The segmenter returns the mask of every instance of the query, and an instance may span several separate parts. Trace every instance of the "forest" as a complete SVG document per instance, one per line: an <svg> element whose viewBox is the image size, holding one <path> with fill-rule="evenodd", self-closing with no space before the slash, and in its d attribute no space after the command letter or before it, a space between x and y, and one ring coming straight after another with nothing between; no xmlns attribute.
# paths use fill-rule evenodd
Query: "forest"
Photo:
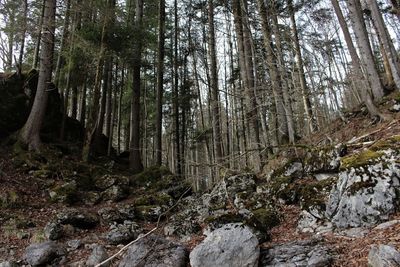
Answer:
<svg viewBox="0 0 400 267"><path fill-rule="evenodd" d="M400 91L400 0L59 0L0 0L0 161L0 180L4 187L0 192L0 234L6 248L17 233L7 234L7 229L19 224L6 213L28 210L47 239L65 241L69 234L64 225L73 225L82 236L81 229L105 230L99 226L112 225L106 239L114 256L102 256L89 264L90 257L105 250L97 247L87 261L69 265L79 254L60 254L53 243L44 243L47 247L27 247L23 261L35 267L50 263L54 266L106 266L127 249L129 254L119 262L119 266L278 266L289 259L279 259L280 250L309 255L299 266L367 266L400 266L399 239L389 247L380 247L359 253L354 259L347 254L346 260L331 257L329 244L338 244L336 253L345 255L344 240L328 236L324 242L305 241L297 235L284 236L285 226L300 233L334 233L337 229L367 227L399 219L400 163ZM255 230L255 234L234 228L237 239L226 243L249 242L247 248L260 244L261 250L245 260L217 255L213 259L206 250L222 245L199 237L199 229L207 225L217 234L228 235L218 226L240 222ZM134 246L153 248L147 242L161 242L170 252L134 264ZM63 207L84 207L50 222L40 219L40 213ZM162 228L165 236L179 236L186 246L180 255L181 245L164 241L149 234ZM118 206L118 219L112 219L111 203L131 202L135 216ZM271 242L291 240L309 252L277 247ZM30 243L38 242L36 229L27 226ZM388 254L394 257L381 261L391 265L379 265L375 260ZM16 256L22 257L24 246L18 240ZM127 238L117 241L110 237L116 231ZM2 261L11 257L0 249L0 267ZM369 239L351 243L352 254L357 248L357 242L373 242ZM95 219L84 214L99 208ZM41 260L50 253L52 259ZM128 245L118 252L120 244Z"/></svg>

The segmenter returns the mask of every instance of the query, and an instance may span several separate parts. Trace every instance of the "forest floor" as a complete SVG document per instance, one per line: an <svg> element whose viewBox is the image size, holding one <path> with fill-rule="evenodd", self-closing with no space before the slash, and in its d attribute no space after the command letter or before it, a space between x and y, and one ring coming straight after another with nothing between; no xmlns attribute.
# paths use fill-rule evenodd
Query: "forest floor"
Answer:
<svg viewBox="0 0 400 267"><path fill-rule="evenodd" d="M25 248L30 244L36 241L44 241L43 233L38 233L37 229L43 229L47 222L59 212L67 207L63 204L49 202L46 179L37 177L20 169L16 169L13 160L13 155L11 147L3 146L0 150L0 193L2 204L0 200L0 259L8 259L12 254L14 258L21 258ZM378 123L373 123L367 114L360 111L345 114L349 121L345 123L339 119L333 122L329 128L302 140L301 143L316 144L328 141L334 143L349 143L355 144L349 148L357 149L377 141L382 138L400 133L400 113L391 113L393 120L388 122ZM350 237L333 233L322 234L327 243L336 253L334 266L367 266L367 255L372 244L385 244L390 243L400 250L400 222L383 230L371 229L363 237ZM271 230L271 240L260 245L266 247L289 241L311 238L311 234L300 234L296 228L299 217L300 207L293 205L283 205L279 208L284 217L283 222ZM68 239L92 239L96 243L105 242L98 238L109 229L104 226L100 225L90 230L76 230L69 235ZM82 206L78 208L83 211L92 211L117 204L105 202L94 206ZM73 255L74 259L68 259L72 262L78 259L87 258L90 249L83 249ZM202 236L196 236L186 244L191 248L202 240ZM390 100L382 104L381 109L386 111L394 104ZM121 247L107 246L110 255ZM400 220L400 212L392 215L391 220ZM141 225L145 229L151 230L154 224Z"/></svg>

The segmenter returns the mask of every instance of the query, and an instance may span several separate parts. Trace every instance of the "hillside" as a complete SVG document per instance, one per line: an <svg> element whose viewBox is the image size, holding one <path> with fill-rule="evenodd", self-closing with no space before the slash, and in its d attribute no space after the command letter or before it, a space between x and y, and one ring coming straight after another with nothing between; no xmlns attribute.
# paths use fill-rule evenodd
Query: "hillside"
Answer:
<svg viewBox="0 0 400 267"><path fill-rule="evenodd" d="M381 123L373 122L367 114L360 110L346 113L348 123L337 120L325 132L314 135L295 146L283 148L279 156L270 160L264 170L256 175L249 173L229 174L207 192L193 192L189 183L161 168L150 168L137 175L130 175L123 161L104 157L92 164L82 163L72 149L50 143L41 154L23 151L5 142L1 149L0 170L1 187L0 192L0 258L3 262L0 266L44 265L59 266L94 266L123 249L122 253L103 266L151 266L211 266L297 266L366 266L368 262L373 266L396 266L399 262L400 236L399 190L400 186L400 125L398 113L392 111L393 120ZM392 95L382 102L380 108L386 112L398 103Z"/></svg>

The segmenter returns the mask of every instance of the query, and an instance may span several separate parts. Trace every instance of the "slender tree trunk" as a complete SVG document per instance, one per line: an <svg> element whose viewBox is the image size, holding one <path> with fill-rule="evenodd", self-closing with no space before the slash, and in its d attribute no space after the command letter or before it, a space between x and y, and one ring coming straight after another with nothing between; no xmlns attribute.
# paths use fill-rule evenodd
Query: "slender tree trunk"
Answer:
<svg viewBox="0 0 400 267"><path fill-rule="evenodd" d="M176 166L176 172L178 175L182 175L181 159L180 142L180 129L179 122L180 124L179 115L179 84L178 77L179 79L178 72L178 30L179 32L178 25L178 5L177 0L174 0L174 25L175 29L174 36L174 67L173 65L174 73L174 85L173 98L174 96L173 105L174 118L175 130L175 144Z"/></svg>
<svg viewBox="0 0 400 267"><path fill-rule="evenodd" d="M41 145L40 132L45 114L45 111L47 106L48 92L51 79L53 62L53 48L54 40L55 24L56 0L45 0L45 9L43 23L44 27L42 45L42 55L40 59L40 66L41 64L39 75L38 85L33 105L27 121L21 131L20 138L21 143L27 146L29 150L40 150Z"/></svg>
<svg viewBox="0 0 400 267"><path fill-rule="evenodd" d="M32 66L33 69L37 69L38 67L39 62L40 46L42 34L42 30L44 18L44 14L45 10L46 0L43 0L40 18L39 19L38 26L37 37L35 45L34 56Z"/></svg>
<svg viewBox="0 0 400 267"><path fill-rule="evenodd" d="M131 106L131 121L130 130L131 134L130 143L130 149L129 165L131 170L135 173L137 173L143 170L143 167L141 159L140 142L140 102L141 80L141 67L142 45L142 41L139 37L136 41L134 49L132 77L133 85L132 97ZM143 0L136 0L135 14L134 27L137 33L142 32L143 8Z"/></svg>
<svg viewBox="0 0 400 267"><path fill-rule="evenodd" d="M164 81L163 77L164 71L165 39L165 0L159 0L159 15L158 28L159 26L158 33L158 48L157 71L157 99L156 128L156 135L155 139L156 147L155 146L156 154L156 164L161 167L162 163L162 123L163 91Z"/></svg>
<svg viewBox="0 0 400 267"><path fill-rule="evenodd" d="M24 56L25 42L27 29L27 25L28 7L28 2L27 0L23 0L24 11L23 12L23 28L21 36L21 43L19 57L19 64L18 62L19 67L19 71L22 71L23 58ZM20 72L19 74L21 74Z"/></svg>
<svg viewBox="0 0 400 267"><path fill-rule="evenodd" d="M214 11L213 0L208 0L208 14L209 32L208 36L209 44L210 68L211 88L212 93L211 96L211 101L212 111L214 140L215 154L216 158L215 158L217 165L221 165L223 160L222 147L222 143L221 136L222 138L221 129L221 125L219 107L219 100L218 77L217 69L216 46L215 41L214 18ZM216 175L218 176L218 166Z"/></svg>
<svg viewBox="0 0 400 267"><path fill-rule="evenodd" d="M300 83L302 91L302 93L304 108L306 112L307 118L311 132L315 132L318 128L318 127L313 111L310 98L310 91L307 85L304 70L304 66L301 51L299 40L298 32L296 24L295 14L293 6L292 0L288 0L288 6L290 15L290 19L292 24L292 33L294 41L295 48L296 54L296 61L299 74Z"/></svg>
<svg viewBox="0 0 400 267"><path fill-rule="evenodd" d="M395 85L400 91L400 62L399 57L394 47L393 43L391 39L380 11L376 0L366 0L367 4L371 11L371 17L375 27L377 31L378 36L384 48L390 67Z"/></svg>

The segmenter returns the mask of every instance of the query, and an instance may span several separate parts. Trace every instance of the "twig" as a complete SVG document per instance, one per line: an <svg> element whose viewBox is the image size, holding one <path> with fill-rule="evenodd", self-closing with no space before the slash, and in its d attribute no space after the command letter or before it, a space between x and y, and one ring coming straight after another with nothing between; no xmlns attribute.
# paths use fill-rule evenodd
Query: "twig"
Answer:
<svg viewBox="0 0 400 267"><path fill-rule="evenodd" d="M191 189L191 187L189 187L179 198L174 205L161 214L159 215L156 226L151 230L145 234L132 241L128 244L126 245L122 248L116 253L102 262L94 266L96 267L100 267L105 264L109 262L115 258L120 255L128 248L135 243L154 232L159 228L160 221L162 217L168 213L178 205L182 199Z"/></svg>

